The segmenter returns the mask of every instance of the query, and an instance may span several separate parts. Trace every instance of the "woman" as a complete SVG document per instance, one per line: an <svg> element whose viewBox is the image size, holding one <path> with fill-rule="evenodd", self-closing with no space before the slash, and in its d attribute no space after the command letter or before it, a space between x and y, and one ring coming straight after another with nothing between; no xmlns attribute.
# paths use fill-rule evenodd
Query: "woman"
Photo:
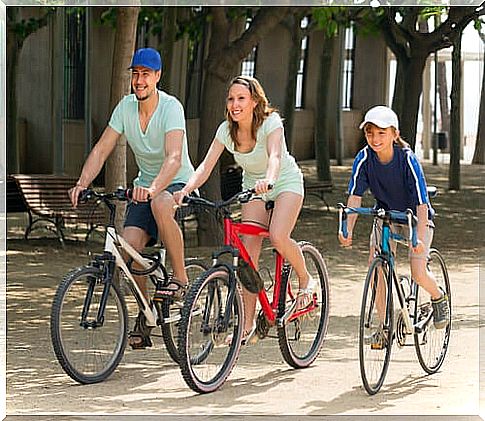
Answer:
<svg viewBox="0 0 485 421"><path fill-rule="evenodd" d="M269 213L265 208L265 201L274 200L275 204L269 228L271 243L278 251L293 267L299 279L299 286L296 309L302 309L310 305L314 284L306 268L303 256L298 245L290 236L302 206L304 194L303 176L293 157L289 154L286 145L282 121L275 109L270 106L264 90L258 81L252 77L238 76L230 82L226 103L226 119L218 128L214 139L203 161L183 189L174 194L174 198L180 205L184 197L202 185L208 178L225 148L234 155L235 160L243 169L243 189L254 188L258 195L263 195L261 200L254 200L242 205L242 220L266 226L269 224ZM243 289L245 316L243 341L247 341L254 331L255 322L254 318L257 295ZM263 238L246 236L243 241L257 269Z"/></svg>

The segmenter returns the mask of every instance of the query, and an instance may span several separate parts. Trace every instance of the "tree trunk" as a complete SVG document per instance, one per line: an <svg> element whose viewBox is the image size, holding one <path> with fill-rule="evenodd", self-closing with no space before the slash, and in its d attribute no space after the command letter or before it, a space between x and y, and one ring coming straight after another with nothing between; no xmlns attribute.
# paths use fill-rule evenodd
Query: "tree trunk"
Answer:
<svg viewBox="0 0 485 421"><path fill-rule="evenodd" d="M300 25L300 14L293 14L289 16L289 24L287 29L290 31L291 43L289 50L288 75L285 92L284 116L285 130L285 134L288 150L293 152L293 137L292 139L294 121L297 79L298 70L299 70L301 52L302 32Z"/></svg>
<svg viewBox="0 0 485 421"><path fill-rule="evenodd" d="M438 62L438 89L440 105L441 125L441 131L449 134L450 130L450 114L448 102L449 95L448 92L446 72L446 62Z"/></svg>
<svg viewBox="0 0 485 421"><path fill-rule="evenodd" d="M116 27L113 58L113 63L110 96L110 110L113 110L117 103L121 100L123 96L129 94L130 90L130 75L129 68L134 50L136 35L137 23L139 7L119 7L117 11ZM111 191L121 186L126 186L126 140L123 135L118 142L117 146L108 159L106 165L106 190ZM119 230L122 227L124 214L124 206L117 206L116 225Z"/></svg>
<svg viewBox="0 0 485 421"><path fill-rule="evenodd" d="M323 44L323 49L320 61L320 70L318 83L317 108L317 113L315 116L315 152L318 180L331 181L330 161L329 140L329 97L328 93L330 88L331 69L332 55L333 57L335 43L333 38L325 36Z"/></svg>
<svg viewBox="0 0 485 421"><path fill-rule="evenodd" d="M162 74L160 84L161 88L166 91L170 92L171 88L172 59L173 55L173 50L175 42L177 29L177 7L165 7L164 10L160 47L163 64Z"/></svg>
<svg viewBox="0 0 485 421"><path fill-rule="evenodd" d="M472 160L472 164L485 164L485 132L480 128L485 126L485 70L482 73L482 84L479 109L478 124L474 154ZM485 39L482 40L485 41Z"/></svg>
<svg viewBox="0 0 485 421"><path fill-rule="evenodd" d="M453 44L452 59L452 78L451 101L450 141L450 154L449 177L449 190L460 190L460 156L461 134L461 106L460 102L461 94L461 80L462 76L461 65L461 32Z"/></svg>
<svg viewBox="0 0 485 421"><path fill-rule="evenodd" d="M7 134L7 173L11 174L19 172L19 159L18 152L17 129L17 107L16 80L19 56L23 43L14 32L9 30L7 38L7 82L6 86L7 96L6 100L7 108L7 124L6 128ZM8 9L18 9L16 6Z"/></svg>
<svg viewBox="0 0 485 421"><path fill-rule="evenodd" d="M415 148L417 123L418 119L419 106L419 102L422 91L423 75L427 55L415 55L410 58L402 57L397 58L396 88L393 98L392 107L400 118L400 130L402 138L409 143L413 149Z"/></svg>

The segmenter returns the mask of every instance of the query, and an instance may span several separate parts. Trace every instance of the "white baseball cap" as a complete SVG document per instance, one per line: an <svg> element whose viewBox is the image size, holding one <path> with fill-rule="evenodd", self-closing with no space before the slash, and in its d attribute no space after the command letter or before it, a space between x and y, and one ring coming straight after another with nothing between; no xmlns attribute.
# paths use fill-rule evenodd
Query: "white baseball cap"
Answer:
<svg viewBox="0 0 485 421"><path fill-rule="evenodd" d="M390 108L386 106L375 106L365 113L364 121L359 125L359 129L362 129L367 123L371 123L381 128L387 128L392 126L396 129L399 129L399 123L398 118L395 112Z"/></svg>

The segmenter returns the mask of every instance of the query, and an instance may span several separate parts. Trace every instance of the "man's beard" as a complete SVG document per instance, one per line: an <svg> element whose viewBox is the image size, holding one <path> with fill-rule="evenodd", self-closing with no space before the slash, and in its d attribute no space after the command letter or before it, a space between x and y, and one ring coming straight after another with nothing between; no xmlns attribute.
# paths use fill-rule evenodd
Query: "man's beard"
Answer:
<svg viewBox="0 0 485 421"><path fill-rule="evenodd" d="M150 93L150 90L146 95L142 97L138 96L138 95L135 90L135 95L138 101L144 101L148 99L153 95L154 91L153 89Z"/></svg>

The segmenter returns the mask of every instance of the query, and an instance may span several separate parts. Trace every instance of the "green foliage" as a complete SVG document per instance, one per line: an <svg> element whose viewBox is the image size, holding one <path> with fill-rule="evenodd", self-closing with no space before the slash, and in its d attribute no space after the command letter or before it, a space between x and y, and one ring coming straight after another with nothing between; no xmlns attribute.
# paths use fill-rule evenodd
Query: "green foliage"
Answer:
<svg viewBox="0 0 485 421"><path fill-rule="evenodd" d="M112 7L107 9L101 14L100 18L100 22L102 25L106 25L114 29L116 26L116 7Z"/></svg>
<svg viewBox="0 0 485 421"><path fill-rule="evenodd" d="M190 11L190 16L187 18L178 22L178 30L176 38L179 39L186 35L188 36L190 42L193 43L199 42L202 38L202 35L204 31L204 27L210 19L210 15L208 13L208 8L204 7L197 8L193 7Z"/></svg>
<svg viewBox="0 0 485 421"><path fill-rule="evenodd" d="M325 35L330 38L336 36L338 32L339 25L345 24L345 18L347 15L347 7L318 7L312 9L312 20L316 23L318 28L324 31Z"/></svg>
<svg viewBox="0 0 485 421"><path fill-rule="evenodd" d="M56 9L53 7L43 7L44 13L41 17L35 18L23 19L19 21L15 21L17 16L16 11L10 10L15 8L7 8L8 26L10 31L12 31L20 40L24 40L31 34L35 32L46 25L50 16L54 14Z"/></svg>

